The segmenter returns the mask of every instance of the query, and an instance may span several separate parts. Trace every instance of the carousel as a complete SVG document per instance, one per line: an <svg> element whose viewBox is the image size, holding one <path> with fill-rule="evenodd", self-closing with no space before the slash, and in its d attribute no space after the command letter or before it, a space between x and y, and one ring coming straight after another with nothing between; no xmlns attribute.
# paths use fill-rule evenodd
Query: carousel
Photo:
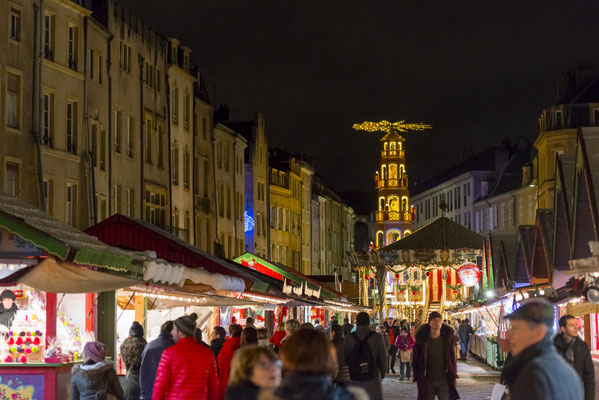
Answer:
<svg viewBox="0 0 599 400"><path fill-rule="evenodd" d="M442 204L442 216L407 237L362 257L358 262L357 270L360 281L360 305L374 307L380 320L387 317L412 320L418 319L423 320L431 311L438 311L447 318L449 309L460 307L472 299L477 298L484 285L493 281L492 273L485 262L484 237L445 217L445 209Z"/></svg>

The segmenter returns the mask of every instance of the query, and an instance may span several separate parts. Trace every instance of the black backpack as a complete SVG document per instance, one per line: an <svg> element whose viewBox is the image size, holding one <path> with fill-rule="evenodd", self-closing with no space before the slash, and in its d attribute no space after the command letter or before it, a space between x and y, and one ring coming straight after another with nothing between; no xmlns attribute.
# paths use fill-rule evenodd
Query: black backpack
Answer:
<svg viewBox="0 0 599 400"><path fill-rule="evenodd" d="M376 332L370 331L362 341L355 332L351 334L356 343L349 355L348 359L345 360L349 368L351 381L362 381L369 380L374 378L374 358L368 344L368 339Z"/></svg>

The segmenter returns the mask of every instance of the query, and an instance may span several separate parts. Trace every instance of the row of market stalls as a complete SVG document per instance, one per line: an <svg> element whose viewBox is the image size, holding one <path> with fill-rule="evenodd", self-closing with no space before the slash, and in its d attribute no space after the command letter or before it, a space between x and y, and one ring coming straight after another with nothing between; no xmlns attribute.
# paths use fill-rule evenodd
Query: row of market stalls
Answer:
<svg viewBox="0 0 599 400"><path fill-rule="evenodd" d="M576 317L580 337L589 345L595 365L595 374L599 373L599 216L598 208L599 190L599 128L582 128L577 133L576 153L572 155L561 155L556 158L554 205L552 209L538 209L534 225L519 226L517 238L491 238L492 260L496 274L496 287L493 295L469 307L452 310L455 318L469 318L477 329L477 335L471 345L471 351L495 367L501 367L509 349L506 337L507 328L502 317L514 310L522 299L533 297L544 297L553 303L555 308L555 329L559 332L558 319L567 313Z"/></svg>
<svg viewBox="0 0 599 400"><path fill-rule="evenodd" d="M134 320L145 326L146 339L157 337L161 323L192 311L197 312L205 340L214 326L224 326L238 322L244 324L246 317L253 316L262 325L273 331L276 322L292 317L307 321L316 318L340 317L363 309L347 301L342 294L280 264L274 264L248 253L233 261L214 257L146 222L116 215L94 226L84 233L14 198L0 193L0 297L8 299L0 305L0 392L11 398L40 399L67 399L71 366L79 360L83 345L89 340L99 340L107 345L109 354L116 360L117 369L122 368L118 349Z"/></svg>

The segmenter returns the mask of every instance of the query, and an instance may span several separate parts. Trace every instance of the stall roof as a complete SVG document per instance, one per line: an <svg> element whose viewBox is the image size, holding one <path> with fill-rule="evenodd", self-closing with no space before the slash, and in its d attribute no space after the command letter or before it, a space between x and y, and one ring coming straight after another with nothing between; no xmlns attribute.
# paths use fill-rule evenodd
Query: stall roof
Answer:
<svg viewBox="0 0 599 400"><path fill-rule="evenodd" d="M255 269L262 272L267 273L271 276L276 275L281 281L283 276L297 283L301 284L305 283L315 290L320 289L321 296L331 299L344 297L341 293L337 292L330 288L311 278L280 263L271 263L264 259L249 252L246 253L236 258L235 261L246 266L253 264Z"/></svg>
<svg viewBox="0 0 599 400"><path fill-rule="evenodd" d="M572 197L575 157L572 155L561 155L556 159L555 176L554 218L553 225L553 230L554 234L553 241L553 252L552 257L553 261L553 265L556 270L564 270L569 269L568 262L570 258L571 238L571 216L570 204Z"/></svg>
<svg viewBox="0 0 599 400"><path fill-rule="evenodd" d="M61 260L66 260L73 253L72 261L77 264L92 266L123 272L129 271L132 265L133 258L116 248L112 248L99 240L67 224L60 221L39 209L5 193L0 192L0 226L20 237L43 249L48 253L57 257Z"/></svg>
<svg viewBox="0 0 599 400"><path fill-rule="evenodd" d="M210 255L164 230L146 221L130 218L119 214L115 214L109 218L89 228L86 232L97 237L108 245L136 251L155 251L157 256L167 261L184 265L191 268L202 268L210 272L215 272L231 276L241 276L245 281L246 289L257 286L267 290L272 283L266 276L256 271L250 273L240 266L235 266L230 262Z"/></svg>
<svg viewBox="0 0 599 400"><path fill-rule="evenodd" d="M400 240L381 249L381 252L401 250L411 250L430 249L434 250L443 249L482 249L483 245L484 237L457 223L442 215L434 221L426 225Z"/></svg>
<svg viewBox="0 0 599 400"><path fill-rule="evenodd" d="M515 283L520 284L530 284L531 256L533 243L534 231L535 225L522 225L518 227L518 234L516 246L515 264L511 267L514 269L509 273Z"/></svg>
<svg viewBox="0 0 599 400"><path fill-rule="evenodd" d="M547 209L538 209L537 211L531 261L531 283L541 283L551 281L552 275L552 263L551 259L552 255L553 239L553 210Z"/></svg>

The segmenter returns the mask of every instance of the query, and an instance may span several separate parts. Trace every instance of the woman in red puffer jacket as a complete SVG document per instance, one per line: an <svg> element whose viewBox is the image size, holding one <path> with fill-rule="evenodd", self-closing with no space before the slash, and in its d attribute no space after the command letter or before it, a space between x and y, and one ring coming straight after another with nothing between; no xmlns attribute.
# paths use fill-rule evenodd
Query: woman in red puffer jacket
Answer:
<svg viewBox="0 0 599 400"><path fill-rule="evenodd" d="M174 326L171 333L176 344L164 350L158 369L152 397L155 400L216 400L218 395L218 383L216 362L213 353L208 347L198 343L194 337L197 315L194 313L189 316L183 316L174 321Z"/></svg>
<svg viewBox="0 0 599 400"><path fill-rule="evenodd" d="M276 330L273 335L269 340L274 346L277 352L281 345L281 342L286 335L285 329L284 326L285 326L283 322L280 322L277 326Z"/></svg>

